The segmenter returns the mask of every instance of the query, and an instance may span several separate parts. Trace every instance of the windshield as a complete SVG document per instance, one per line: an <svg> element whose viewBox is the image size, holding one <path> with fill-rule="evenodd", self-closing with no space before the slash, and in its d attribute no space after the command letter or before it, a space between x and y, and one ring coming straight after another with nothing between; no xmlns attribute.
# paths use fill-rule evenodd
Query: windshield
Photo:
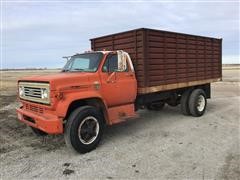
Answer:
<svg viewBox="0 0 240 180"><path fill-rule="evenodd" d="M97 70L103 55L102 53L87 53L85 54L81 54L72 56L70 59L66 64L63 69L63 72L69 71L71 72L75 71L88 72L96 72Z"/></svg>

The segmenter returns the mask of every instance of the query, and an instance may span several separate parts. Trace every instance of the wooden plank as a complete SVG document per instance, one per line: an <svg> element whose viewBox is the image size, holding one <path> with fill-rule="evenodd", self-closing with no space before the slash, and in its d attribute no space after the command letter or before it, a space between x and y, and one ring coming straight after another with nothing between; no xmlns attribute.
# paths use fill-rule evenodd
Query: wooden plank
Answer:
<svg viewBox="0 0 240 180"><path fill-rule="evenodd" d="M144 94L156 92L169 90L173 90L175 89L187 87L199 85L221 81L221 79L219 78L213 78L215 79L210 79L195 81L179 83L169 84L157 86L147 87L142 88L138 88L138 93L140 94Z"/></svg>

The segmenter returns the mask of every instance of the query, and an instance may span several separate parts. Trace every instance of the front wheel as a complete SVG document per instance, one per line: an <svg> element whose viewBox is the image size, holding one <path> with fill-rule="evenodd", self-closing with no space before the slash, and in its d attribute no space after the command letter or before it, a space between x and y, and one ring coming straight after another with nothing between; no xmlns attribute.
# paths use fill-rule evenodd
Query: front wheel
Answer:
<svg viewBox="0 0 240 180"><path fill-rule="evenodd" d="M100 112L95 108L91 106L85 106L78 108L72 112L66 124L64 136L66 144L72 148L76 151L80 153L85 153L90 151L96 148L100 141L101 137L103 133L104 123L103 118Z"/></svg>

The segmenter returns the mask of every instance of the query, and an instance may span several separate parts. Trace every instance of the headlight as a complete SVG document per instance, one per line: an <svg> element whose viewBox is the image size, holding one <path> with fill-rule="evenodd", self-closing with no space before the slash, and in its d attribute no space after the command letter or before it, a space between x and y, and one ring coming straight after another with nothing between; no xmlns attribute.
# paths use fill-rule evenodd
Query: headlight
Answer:
<svg viewBox="0 0 240 180"><path fill-rule="evenodd" d="M24 87L20 86L19 87L19 95L21 98L24 94Z"/></svg>
<svg viewBox="0 0 240 180"><path fill-rule="evenodd" d="M41 91L41 98L43 99L47 99L49 95L48 90L46 88L42 88Z"/></svg>

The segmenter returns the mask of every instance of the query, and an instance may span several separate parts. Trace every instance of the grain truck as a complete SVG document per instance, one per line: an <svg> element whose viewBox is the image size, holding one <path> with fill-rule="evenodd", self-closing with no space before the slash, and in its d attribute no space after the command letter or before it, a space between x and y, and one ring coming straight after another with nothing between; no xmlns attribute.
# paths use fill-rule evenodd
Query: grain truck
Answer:
<svg viewBox="0 0 240 180"><path fill-rule="evenodd" d="M18 88L19 100L22 105L17 111L18 119L31 127L34 133L38 135L55 134L64 134L65 141L68 146L80 153L86 153L96 148L102 136L104 129L107 125L113 125L136 117L138 109L161 110L165 105L176 106L180 105L181 113L195 117L203 116L207 103L207 99L211 97L211 92L210 83L220 81L222 77L221 65L222 51L222 39L221 39L150 29L142 28L133 30L91 39L91 45L92 51L73 55L69 59L61 72L51 75L27 77L18 80Z"/></svg>

